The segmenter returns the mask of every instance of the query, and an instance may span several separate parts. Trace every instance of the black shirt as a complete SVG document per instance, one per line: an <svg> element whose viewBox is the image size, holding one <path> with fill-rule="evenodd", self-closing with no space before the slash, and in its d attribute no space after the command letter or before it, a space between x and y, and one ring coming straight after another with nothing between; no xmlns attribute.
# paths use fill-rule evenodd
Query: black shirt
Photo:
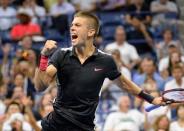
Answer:
<svg viewBox="0 0 184 131"><path fill-rule="evenodd" d="M82 65L75 53L74 48L70 48L60 49L55 52L48 63L54 65L57 69L57 76L58 92L57 97L54 103L54 111L59 115L86 130L94 130L94 125L93 120L94 122L96 108L98 104L99 94L103 82L106 77L113 80L120 76L120 74L117 69L115 62L111 56L97 49L95 51L92 56L90 56Z"/></svg>

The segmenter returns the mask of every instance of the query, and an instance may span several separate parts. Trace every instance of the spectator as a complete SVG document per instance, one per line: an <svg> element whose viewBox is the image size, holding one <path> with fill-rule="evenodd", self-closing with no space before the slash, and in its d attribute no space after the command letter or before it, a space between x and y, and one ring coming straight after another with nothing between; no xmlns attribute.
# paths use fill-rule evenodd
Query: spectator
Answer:
<svg viewBox="0 0 184 131"><path fill-rule="evenodd" d="M120 11L126 6L127 2L127 0L99 0L101 1L97 1L97 6L99 10L104 11Z"/></svg>
<svg viewBox="0 0 184 131"><path fill-rule="evenodd" d="M182 55L178 52L176 51L172 52L171 50L171 54L167 57L164 58L160 60L159 65L159 71L161 72L161 76L163 72L166 71L168 72L168 76L171 76L171 71L174 66L181 62L184 62L184 56L180 56ZM177 47L172 47L175 48Z"/></svg>
<svg viewBox="0 0 184 131"><path fill-rule="evenodd" d="M3 79L7 79L8 78L9 80L10 74L11 60L11 53L10 55L12 47L11 44L7 43L1 46L1 48L3 53L3 57L1 67L1 71Z"/></svg>
<svg viewBox="0 0 184 131"><path fill-rule="evenodd" d="M51 15L55 17L59 16L63 14L73 14L75 11L75 9L73 5L69 3L64 1L65 0L58 0L56 4L52 5L50 12Z"/></svg>
<svg viewBox="0 0 184 131"><path fill-rule="evenodd" d="M169 55L169 49L168 49L170 45L176 46L181 52L182 53L184 52L183 48L180 42L176 40L173 40L173 33L170 29L166 29L165 31L164 29L163 36L163 41L162 41L157 44L156 45L157 53L157 57L160 59Z"/></svg>
<svg viewBox="0 0 184 131"><path fill-rule="evenodd" d="M151 16L149 8L145 3L144 0L134 0L133 3L134 4L129 5L127 8L126 20L128 24L130 24L136 28L141 28L139 27L141 24L150 25L151 23Z"/></svg>
<svg viewBox="0 0 184 131"><path fill-rule="evenodd" d="M119 111L109 114L109 115L106 120L104 127L104 131L120 131L124 130L139 131L144 122L144 115L142 113L135 109L130 109L130 98L127 96L122 96L119 100Z"/></svg>
<svg viewBox="0 0 184 131"><path fill-rule="evenodd" d="M127 40L130 41L131 44L135 44L137 48L139 54L146 54L146 53L150 54L154 54L154 50L153 52L154 47L153 42L152 35L148 28L147 29L146 25L138 21L138 19L134 19L135 22L133 23L137 26L133 26L133 28L130 26L129 28L128 26L127 37L128 35Z"/></svg>
<svg viewBox="0 0 184 131"><path fill-rule="evenodd" d="M161 23L168 23L168 22L165 17L165 13L174 12L174 13L178 13L178 11L176 3L172 2L168 0L156 0L158 1L153 1L151 4L151 12L156 14L154 15L153 20L152 22L153 26L159 25Z"/></svg>
<svg viewBox="0 0 184 131"><path fill-rule="evenodd" d="M0 24L1 22L0 27L0 31L3 31L8 30L12 27L15 22L16 14L16 10L13 8L9 6L10 0L1 0L0 3Z"/></svg>
<svg viewBox="0 0 184 131"><path fill-rule="evenodd" d="M143 74L135 76L134 75L133 81L137 84L141 86L142 85L146 83L151 83L156 85L157 89L162 91L164 88L164 81L161 77L156 71L156 67L155 63L153 59L149 57L147 57L143 58L143 62L142 60L144 66L143 69Z"/></svg>
<svg viewBox="0 0 184 131"><path fill-rule="evenodd" d="M110 51L116 49L118 49L119 50L121 54L121 58L124 63L128 69L132 69L135 65L139 63L139 56L137 52L135 47L129 44L126 40L126 33L123 27L122 26L118 26L116 29L115 36L115 42L108 44L105 49L106 51Z"/></svg>
<svg viewBox="0 0 184 131"><path fill-rule="evenodd" d="M86 1L82 0L71 0L71 3L75 6L75 10L78 11L88 11L89 12L97 10L96 9L96 1L98 0L84 0Z"/></svg>
<svg viewBox="0 0 184 131"><path fill-rule="evenodd" d="M44 1L44 5L45 7L47 12L49 12L52 6L57 3L58 0L44 0L43 3Z"/></svg>
<svg viewBox="0 0 184 131"><path fill-rule="evenodd" d="M184 90L184 80L182 67L179 65L177 65L173 67L172 70L172 75L174 79L170 81L168 81L165 85L165 90L167 90L179 88L183 88Z"/></svg>
<svg viewBox="0 0 184 131"><path fill-rule="evenodd" d="M6 120L3 124L2 129L2 131L16 130L14 131L21 130L31 131L33 130L30 124L25 120L24 116L21 112L22 108L21 110L21 105L19 103L13 102L7 107Z"/></svg>
<svg viewBox="0 0 184 131"><path fill-rule="evenodd" d="M45 8L41 7L42 6L37 5L36 0L24 0L21 7L18 9L18 12L26 12L31 17L31 21L34 23L39 23L37 24L41 23L40 24L44 21L46 14Z"/></svg>
<svg viewBox="0 0 184 131"><path fill-rule="evenodd" d="M31 21L31 17L25 12L19 12L18 14L18 18L20 21L20 23L14 26L13 27L10 33L11 33L11 36L13 40L18 40L22 39L25 35L30 35L32 36L37 35L41 35L41 29L39 25L37 24L32 23Z"/></svg>
<svg viewBox="0 0 184 131"><path fill-rule="evenodd" d="M145 131L159 131L157 130L152 129L154 128L153 124L154 126L155 122L156 121L161 118L158 118L163 115L166 116L167 116L167 118L171 119L171 110L169 106L162 106L158 108L153 110L150 112L144 112L146 121L145 126ZM153 96L156 97L160 96L160 94L158 90L154 90L147 92L149 93ZM143 111L146 107L151 106L151 104L146 102L143 102Z"/></svg>
<svg viewBox="0 0 184 131"><path fill-rule="evenodd" d="M178 116L176 121L174 121L171 123L170 130L168 131L183 131L184 129L184 125L183 127L184 123L184 105L182 104L178 106L177 111L177 116Z"/></svg>
<svg viewBox="0 0 184 131"><path fill-rule="evenodd" d="M153 127L154 127L154 131L169 131L170 125L170 121L166 115L162 115L158 117L155 121Z"/></svg>
<svg viewBox="0 0 184 131"><path fill-rule="evenodd" d="M66 2L63 0L58 0L56 4L52 5L50 12L50 13L52 17L52 22L53 28L54 28L62 35L66 35L67 31L68 33L69 27L69 23L68 21L71 15L73 15L73 14L75 11L75 7L71 4L67 2Z"/></svg>

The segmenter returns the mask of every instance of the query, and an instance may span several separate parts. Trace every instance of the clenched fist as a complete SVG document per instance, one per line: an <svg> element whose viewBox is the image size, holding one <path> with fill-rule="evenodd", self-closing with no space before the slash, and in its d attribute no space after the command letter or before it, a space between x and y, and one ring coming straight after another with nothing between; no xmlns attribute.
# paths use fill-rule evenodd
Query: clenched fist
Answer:
<svg viewBox="0 0 184 131"><path fill-rule="evenodd" d="M57 42L52 40L47 40L41 52L42 55L48 56L52 54L57 47Z"/></svg>

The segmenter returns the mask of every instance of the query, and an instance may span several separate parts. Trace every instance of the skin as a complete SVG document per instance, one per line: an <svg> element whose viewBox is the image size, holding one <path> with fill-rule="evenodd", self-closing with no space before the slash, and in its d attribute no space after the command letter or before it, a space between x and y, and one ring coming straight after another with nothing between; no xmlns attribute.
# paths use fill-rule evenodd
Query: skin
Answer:
<svg viewBox="0 0 184 131"><path fill-rule="evenodd" d="M93 44L93 42L96 32L95 28L92 27L91 22L92 24L91 19L89 19L85 17L74 17L74 19L71 25L70 29L72 46L73 46L77 56L82 65L83 64L87 58L91 56L95 50L95 48ZM38 69L36 70L35 75L35 86L39 92L45 90L43 85L49 85L49 83L55 80L54 78L56 74L57 70L52 64L47 67L46 71L42 71ZM137 95L141 92L141 88L140 88L134 83L122 75L120 77L116 79L117 82L121 88L125 89L133 94ZM55 48L57 48L56 42L52 40L47 40L44 47L42 51L42 54L45 54L44 53L52 50ZM154 99L152 103L158 105L163 104L162 99L161 97L158 97ZM77 38L75 39L74 40L73 36L77 35Z"/></svg>

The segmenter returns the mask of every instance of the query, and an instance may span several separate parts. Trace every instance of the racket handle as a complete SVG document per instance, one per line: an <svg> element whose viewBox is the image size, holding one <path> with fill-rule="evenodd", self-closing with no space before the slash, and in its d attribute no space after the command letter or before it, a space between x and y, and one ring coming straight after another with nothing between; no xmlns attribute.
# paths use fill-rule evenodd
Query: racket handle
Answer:
<svg viewBox="0 0 184 131"><path fill-rule="evenodd" d="M158 105L152 105L150 106L146 108L145 107L146 112L149 112L155 109L161 107Z"/></svg>

